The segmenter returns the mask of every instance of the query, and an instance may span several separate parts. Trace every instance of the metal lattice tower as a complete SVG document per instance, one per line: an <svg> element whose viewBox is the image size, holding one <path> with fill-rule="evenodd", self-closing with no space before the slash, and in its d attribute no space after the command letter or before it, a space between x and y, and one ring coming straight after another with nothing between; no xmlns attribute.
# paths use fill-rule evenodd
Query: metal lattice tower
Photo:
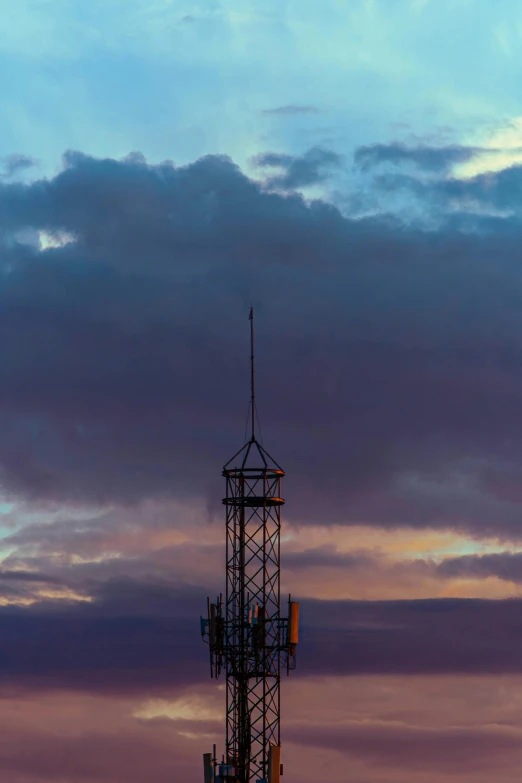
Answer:
<svg viewBox="0 0 522 783"><path fill-rule="evenodd" d="M284 503L281 493L281 482L284 472L258 441L255 434L254 333L253 312L251 308L251 437L223 468L227 494L222 502L226 507L226 595L212 604L208 600L208 617L202 619L202 636L210 646L211 676L217 679L224 668L227 682L226 751L221 762L217 762L216 753L204 755L205 783L249 783L257 781L278 783L282 768L280 761L280 691L281 669L295 669L295 651L298 638L298 604L290 599L288 617L281 618L280 575L280 556L281 508Z"/></svg>

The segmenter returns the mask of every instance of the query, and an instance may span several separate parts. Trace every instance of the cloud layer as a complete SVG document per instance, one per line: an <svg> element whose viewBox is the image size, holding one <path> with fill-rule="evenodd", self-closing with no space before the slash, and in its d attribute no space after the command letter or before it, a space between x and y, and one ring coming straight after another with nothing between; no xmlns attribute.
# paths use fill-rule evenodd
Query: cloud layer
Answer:
<svg viewBox="0 0 522 783"><path fill-rule="evenodd" d="M266 444L290 470L286 485L291 516L331 522L450 527L481 533L519 537L519 499L515 492L522 464L520 341L521 299L518 289L518 222L482 217L473 232L463 232L451 219L432 232L383 219L351 220L326 203L266 192L224 157L206 157L186 167L150 166L137 153L123 160L98 160L70 152L55 179L0 185L3 254L0 345L6 368L2 376L0 462L5 488L28 496L84 502L126 501L181 493L204 494L219 500L217 468L241 443L246 412L248 365L246 316L250 302L257 306L259 407ZM490 180L490 201L509 198L516 204L517 168ZM28 230L47 237L44 251L25 241Z"/></svg>
<svg viewBox="0 0 522 783"><path fill-rule="evenodd" d="M438 198L442 216L436 231L384 216L357 220L325 203L282 192L319 181L336 158L314 152L301 156L266 155L261 163L280 166L286 181L255 183L226 157L205 157L185 167L149 165L138 153L116 162L69 152L54 179L0 184L1 245L0 346L4 359L0 387L0 456L5 505L1 509L4 554L0 580L0 695L39 710L41 699L60 701L35 728L10 727L0 763L16 783L39 783L60 774L91 783L138 779L146 766L159 781L172 777L174 749L177 769L196 781L194 759L221 736L222 691L207 688L208 654L199 637L198 619L209 592L221 589L223 531L220 466L241 444L248 405L248 307L256 306L259 411L264 442L289 471L286 479L285 578L293 594L302 593L303 628L296 687L316 714L310 721L289 684L285 752L293 770L299 770L303 747L315 747L310 769L335 751L365 783L399 783L419 774L436 783L450 773L466 783L472 775L498 776L504 762L517 769L521 713L502 714L494 725L463 716L473 688L440 714L462 717L450 725L422 722L426 701L405 711L403 693L354 713L337 703L330 683L343 683L343 693L406 682L460 682L463 675L485 681L522 675L521 599L489 600L413 596L518 594L520 552L502 550L502 541L520 542L521 402L516 190L509 197L515 216L504 218L488 213L517 181L517 169L489 179L490 193L470 223L469 198L455 199L455 190L485 192L485 179L451 180L446 165L416 156L420 175L389 186L414 187L426 202ZM68 730L59 724L66 701L107 713L101 728L91 719L76 717ZM60 742L47 735L47 724L60 728ZM314 697L318 677L329 696ZM394 595L404 600L359 600ZM32 762L20 752L29 742Z"/></svg>
<svg viewBox="0 0 522 783"><path fill-rule="evenodd" d="M206 604L204 588L190 588L151 578L145 579L114 578L91 588L92 601L42 600L28 608L0 607L0 623L2 630L2 665L0 687L74 690L95 693L159 693L207 681L207 651L199 636L199 617ZM299 654L299 677L305 679L316 676L501 674L522 674L522 635L518 620L522 604L520 600L500 601L445 599L390 601L316 601L309 599L302 601L303 624Z"/></svg>

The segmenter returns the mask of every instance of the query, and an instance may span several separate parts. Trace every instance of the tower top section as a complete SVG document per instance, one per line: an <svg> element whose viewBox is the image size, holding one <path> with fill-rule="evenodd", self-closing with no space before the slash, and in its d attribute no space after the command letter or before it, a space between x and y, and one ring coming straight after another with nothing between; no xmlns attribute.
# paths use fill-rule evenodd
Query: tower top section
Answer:
<svg viewBox="0 0 522 783"><path fill-rule="evenodd" d="M262 471L276 475L283 476L284 472L281 467L276 461L262 446L257 439L255 424L256 418L255 395L255 368L254 345L254 308L250 307L249 315L250 327L250 415L251 432L249 440L244 445L225 465L223 469L223 475L233 475L236 471L245 473Z"/></svg>

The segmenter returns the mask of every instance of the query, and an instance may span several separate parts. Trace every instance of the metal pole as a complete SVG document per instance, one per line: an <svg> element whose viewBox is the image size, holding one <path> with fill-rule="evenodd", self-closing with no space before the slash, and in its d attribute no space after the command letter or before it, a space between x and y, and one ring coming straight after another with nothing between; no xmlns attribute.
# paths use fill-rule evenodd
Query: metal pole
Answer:
<svg viewBox="0 0 522 783"><path fill-rule="evenodd" d="M253 307L251 307L249 317L250 321L251 341L251 440L255 441L255 387L254 364L254 314Z"/></svg>

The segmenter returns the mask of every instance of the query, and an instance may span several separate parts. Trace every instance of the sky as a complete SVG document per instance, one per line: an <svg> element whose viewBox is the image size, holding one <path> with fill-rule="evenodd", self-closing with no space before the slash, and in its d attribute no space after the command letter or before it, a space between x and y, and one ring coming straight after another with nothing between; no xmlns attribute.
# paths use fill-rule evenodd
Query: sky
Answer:
<svg viewBox="0 0 522 783"><path fill-rule="evenodd" d="M223 465L244 442L249 394L249 307L256 312L257 401L262 443L285 469L282 590L301 601L302 628L297 670L282 685L284 783L518 783L522 756L522 75L522 6L515 0L94 0L19 0L0 3L0 592L0 779L15 783L195 783L202 780L202 755L224 739L224 684L212 682L198 624L208 597L224 588Z"/></svg>

